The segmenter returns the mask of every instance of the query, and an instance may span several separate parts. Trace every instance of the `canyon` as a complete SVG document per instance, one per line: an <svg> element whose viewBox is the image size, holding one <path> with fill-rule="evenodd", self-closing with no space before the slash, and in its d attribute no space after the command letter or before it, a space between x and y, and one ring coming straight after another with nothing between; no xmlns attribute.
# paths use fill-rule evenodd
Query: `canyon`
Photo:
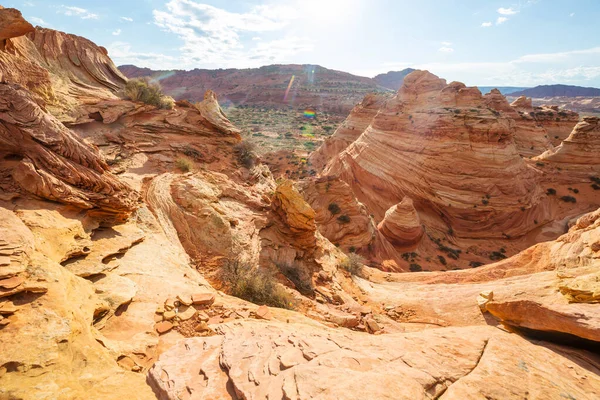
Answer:
<svg viewBox="0 0 600 400"><path fill-rule="evenodd" d="M427 71L411 71L395 93L364 93L362 100L328 98L351 111L327 140L306 158L314 174L296 181L278 176L254 153L248 137L226 117L217 88L204 88L163 108L132 99L125 91L131 81L115 67L106 49L82 37L30 25L16 9L0 8L0 359L0 399L469 399L600 398L600 165L600 119L549 106L537 108L524 96L510 103L497 89L485 94L456 81L449 83Z"/></svg>

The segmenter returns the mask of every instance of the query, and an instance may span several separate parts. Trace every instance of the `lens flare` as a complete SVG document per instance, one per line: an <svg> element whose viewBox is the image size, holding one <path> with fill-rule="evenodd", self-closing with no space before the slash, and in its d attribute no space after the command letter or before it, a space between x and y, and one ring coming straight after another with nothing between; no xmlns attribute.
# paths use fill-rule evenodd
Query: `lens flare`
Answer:
<svg viewBox="0 0 600 400"><path fill-rule="evenodd" d="M314 110L310 109L306 109L304 112L304 116L305 118L314 119L316 116L316 112Z"/></svg>
<svg viewBox="0 0 600 400"><path fill-rule="evenodd" d="M286 101L289 93L294 81L295 77L293 74L290 80L287 88L285 92L284 99L284 101Z"/></svg>

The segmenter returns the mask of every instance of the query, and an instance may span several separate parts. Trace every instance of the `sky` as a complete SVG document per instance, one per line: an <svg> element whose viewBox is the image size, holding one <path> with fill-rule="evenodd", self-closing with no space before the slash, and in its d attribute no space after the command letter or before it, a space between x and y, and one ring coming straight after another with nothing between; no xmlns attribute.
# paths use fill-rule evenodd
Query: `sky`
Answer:
<svg viewBox="0 0 600 400"><path fill-rule="evenodd" d="M556 83L600 87L600 0L522 0L518 1L470 0L107 0L100 1L53 0L4 0L1 5L18 8L32 24L83 36L106 48L116 65L131 64L154 69L247 68L273 64L315 64L368 77L409 67L428 70L449 81L461 81L468 85L497 86L531 86Z"/></svg>

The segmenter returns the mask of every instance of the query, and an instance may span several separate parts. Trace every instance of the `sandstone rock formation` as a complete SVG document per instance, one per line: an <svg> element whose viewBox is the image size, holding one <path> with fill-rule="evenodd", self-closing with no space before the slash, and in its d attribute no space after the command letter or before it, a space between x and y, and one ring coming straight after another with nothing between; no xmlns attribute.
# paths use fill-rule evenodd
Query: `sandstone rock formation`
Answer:
<svg viewBox="0 0 600 400"><path fill-rule="evenodd" d="M116 93L125 86L126 79L113 64L105 49L84 38L49 29L38 27L34 29L13 9L1 9L0 14L1 22L6 32L3 46L0 50L0 81L20 84L30 90L38 103L45 106L59 121L71 121L79 115L81 105L96 102L100 99L117 99Z"/></svg>
<svg viewBox="0 0 600 400"><path fill-rule="evenodd" d="M536 158L538 160L561 164L568 168L572 166L587 167L586 170L594 170L598 173L600 166L600 160L598 156L600 149L600 118L596 117L584 117L583 120L576 125L570 135L560 145L553 149L548 151Z"/></svg>
<svg viewBox="0 0 600 400"><path fill-rule="evenodd" d="M405 197L401 202L387 210L383 219L378 226L378 230L393 244L401 246L410 246L418 243L424 233L418 213L415 209L412 201L409 197Z"/></svg>
<svg viewBox="0 0 600 400"><path fill-rule="evenodd" d="M514 208L514 191L536 182L542 168L520 158L511 137L511 122L489 110L469 111L472 103L485 104L480 92L456 83L448 85L425 72L411 76L397 98L386 104L357 140L335 159L330 168L361 172L347 182L330 175L306 182L275 181L266 166L243 167L233 151L241 133L224 116L212 91L200 105L180 100L172 111L118 99L91 98L69 117L68 129L57 118L64 110L40 107L40 98L19 84L0 83L0 389L0 398L46 399L65 398L113 399L334 398L378 399L457 398L523 399L528 397L594 399L600 397L600 359L594 352L599 341L598 266L600 247L600 209L570 222L570 231L554 241L546 241L498 263L462 271L399 274L387 271L405 269L401 261L435 255L434 244L456 256L450 231L443 242L430 233L466 223L445 208L446 200L458 207L475 192L490 188L491 220ZM215 290L223 263L240 260L257 270L273 268L272 282L292 297L291 310L253 304ZM386 182L368 174L385 170L377 158L367 171L360 155L373 146L388 150L392 144L404 150L400 172L386 171ZM344 251L352 247L383 271L362 266L357 258L344 255L327 237L338 239ZM369 212L374 203L359 203L356 198L374 199L376 194L390 203L379 204L379 230ZM593 203L581 200L568 213L554 203L551 210L566 219ZM574 153L581 154L589 120L576 129ZM438 154L455 154L457 143L463 154L454 164L432 161ZM393 254L402 245L418 241L416 251ZM533 203L537 196L516 192ZM493 152L499 160L516 168L494 162ZM48 79L49 88L62 83ZM415 178L406 172L424 173Z"/></svg>
<svg viewBox="0 0 600 400"><path fill-rule="evenodd" d="M23 18L21 12L15 9L6 9L0 5L0 24L1 28L0 33L0 41L16 37L22 36L34 30L33 26Z"/></svg>
<svg viewBox="0 0 600 400"><path fill-rule="evenodd" d="M510 105L504 96L497 89L493 89L492 91L484 96L487 106L514 120L514 138L515 144L520 154L526 157L536 156L553 147L552 146L547 132L541 125L534 116L530 115L529 110L533 110L531 103L531 99L521 98L518 99Z"/></svg>
<svg viewBox="0 0 600 400"><path fill-rule="evenodd" d="M561 109L557 106L551 106L543 105L535 108L532 103L532 99L524 96L520 96L510 104L524 119L533 119L547 131L548 138L554 146L558 145L563 140L567 137L579 120L579 116L576 112L565 109Z"/></svg>
<svg viewBox="0 0 600 400"><path fill-rule="evenodd" d="M362 135L330 163L323 174L338 176L350 184L359 200L381 221L387 209L401 201L404 196L410 196L419 212L429 217L423 222L431 228L445 231L449 228L460 237L484 238L524 235L534 227L534 220L543 221L548 217L542 205L544 195L538 186L536 172L521 159L515 144L512 120L488 109L485 100L477 88L468 88L459 83L446 84L443 80L425 71L416 71L407 76L397 96L385 104ZM434 222L440 214L442 219Z"/></svg>
<svg viewBox="0 0 600 400"><path fill-rule="evenodd" d="M319 148L310 155L309 160L314 168L319 171L323 169L328 162L348 147L351 143L355 141L369 125L378 111L383 105L387 97L386 95L368 94L359 104L354 107L346 119L336 130L331 137L326 140Z"/></svg>
<svg viewBox="0 0 600 400"><path fill-rule="evenodd" d="M119 214L128 214L136 207L137 193L117 179L109 172L109 168L97 149L90 146L36 104L28 91L17 84L0 84L0 155L3 161L3 189L7 192L23 192L51 200L73 205L86 209L96 209L100 212Z"/></svg>
<svg viewBox="0 0 600 400"><path fill-rule="evenodd" d="M568 360L559 354L567 349L542 343L537 347L524 339L490 327L468 328L445 328L414 333L392 334L367 337L302 326L290 327L283 324L247 324L233 323L222 327L223 337L187 339L163 354L149 374L150 383L162 399L192 398L286 398L290 399L337 398L342 393L347 399L485 398L520 399L533 390L544 398L560 397L561 392L577 398L591 398L600 392L600 380L576 360ZM586 378L572 381L569 372ZM544 367L537 362L541 359L545 360Z"/></svg>

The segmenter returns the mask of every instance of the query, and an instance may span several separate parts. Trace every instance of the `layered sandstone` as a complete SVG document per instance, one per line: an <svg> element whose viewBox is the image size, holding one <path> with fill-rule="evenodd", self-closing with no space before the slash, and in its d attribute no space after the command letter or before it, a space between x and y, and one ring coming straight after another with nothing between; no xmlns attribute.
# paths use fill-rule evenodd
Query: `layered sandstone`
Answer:
<svg viewBox="0 0 600 400"><path fill-rule="evenodd" d="M401 202L393 206L387 210L383 219L379 224L377 228L391 243L401 246L410 246L418 243L424 233L423 228L418 213L414 207L412 200L406 196Z"/></svg>
<svg viewBox="0 0 600 400"><path fill-rule="evenodd" d="M586 167L586 169L598 170L600 166L600 160L598 156L600 149L600 118L596 117L584 117L583 120L576 125L571 133L559 146L540 155L537 159L541 161L547 161L564 165Z"/></svg>
<svg viewBox="0 0 600 400"><path fill-rule="evenodd" d="M0 84L0 138L2 146L0 151L3 161L3 189L8 192L23 192L51 200L73 205L85 209L95 209L102 212L126 215L136 207L138 194L109 172L109 168L97 149L90 146L36 104L29 92L17 84Z"/></svg>
<svg viewBox="0 0 600 400"><path fill-rule="evenodd" d="M380 94L369 94L364 97L361 103L355 106L345 120L336 130L330 138L326 139L324 143L315 151L310 155L309 160L313 167L318 171L322 170L329 161L344 150L361 135L363 131L367 128L378 111L382 107L388 96Z"/></svg>
<svg viewBox="0 0 600 400"><path fill-rule="evenodd" d="M7 20L1 22L7 31L3 46L0 50L0 81L18 83L32 91L33 96L38 103L45 106L57 118L62 121L71 121L81 114L80 105L96 102L100 99L116 99L118 91L124 87L126 79L113 64L105 49L84 38L49 29L38 27L34 29L13 9L1 9L0 17Z"/></svg>
<svg viewBox="0 0 600 400"><path fill-rule="evenodd" d="M6 39L22 36L34 30L33 26L23 18L21 12L13 8L6 9L0 5L0 41L4 41Z"/></svg>
<svg viewBox="0 0 600 400"><path fill-rule="evenodd" d="M357 141L365 152L375 137L385 151L398 135L412 147L412 159L400 152L403 171L386 174L395 179L383 185L364 172L347 184L330 176L297 185L287 180L277 184L264 164L245 169L235 157L234 147L240 140L239 132L225 117L211 91L199 106L181 100L172 111L137 103L97 98L83 106L67 128L36 104L36 97L18 84L0 84L0 149L2 164L0 207L0 398L46 399L63 398L112 399L116 397L141 399L224 398L373 398L561 398L594 399L600 397L600 358L591 352L600 340L597 290L600 212L583 215L560 239L540 244L499 263L463 271L398 274L363 268L349 269L343 265L346 256L323 235L362 246L380 268L386 268L379 243L416 237L419 220L428 232L438 224L442 205L426 195L459 204L487 180L499 196L485 199L510 209L515 189L525 184L506 172L497 175L518 181L501 184L491 168L528 175L529 169L510 169L519 152L510 143L510 125L490 111L471 118L465 108L482 99L478 91L455 84L448 85L423 73L410 78L401 95L407 98L385 113L339 156L359 159ZM256 268L279 268L272 279L294 298L295 311L256 305L216 291L206 277L216 283L220 265L238 258ZM397 189L381 197L394 200L382 205L380 230L376 229L366 204L358 203L350 188L368 199L383 189ZM428 161L440 154L453 154L457 164ZM24 164L47 180L18 175ZM121 180L140 190L143 203L130 208L137 196ZM131 212L129 220L106 220L106 213L124 215ZM428 138L419 142L401 134L404 130ZM307 296L302 296L298 278L307 279ZM421 129L413 132L406 128L414 118ZM99 151L105 155L115 173L110 173ZM406 110L413 118L396 118ZM341 213L329 205L337 200ZM409 167L416 173L429 172L412 178ZM335 233L334 224L347 226Z"/></svg>
<svg viewBox="0 0 600 400"><path fill-rule="evenodd" d="M562 109L555 105L544 105L533 107L532 99L524 96L520 96L510 104L522 117L534 119L541 126L546 130L548 138L554 146L559 145L561 141L565 139L579 120L579 113L566 109Z"/></svg>
<svg viewBox="0 0 600 400"><path fill-rule="evenodd" d="M527 111L532 110L531 99L521 98L510 104L498 89L494 89L484 96L487 106L501 113L514 121L514 140L519 153L525 157L537 156L552 147L547 131L543 128L538 120Z"/></svg>
<svg viewBox="0 0 600 400"><path fill-rule="evenodd" d="M537 185L539 176L520 156L514 140L514 121L487 107L486 101L477 88L468 88L459 82L449 84L426 71L416 71L407 76L397 96L385 103L363 134L343 152L330 162L323 174L338 176L349 184L360 201L381 221L387 210L406 196L410 197L426 226L445 231L450 229L459 237L484 238L524 235L534 227L534 220L543 221L548 217L545 209L543 191Z"/></svg>

